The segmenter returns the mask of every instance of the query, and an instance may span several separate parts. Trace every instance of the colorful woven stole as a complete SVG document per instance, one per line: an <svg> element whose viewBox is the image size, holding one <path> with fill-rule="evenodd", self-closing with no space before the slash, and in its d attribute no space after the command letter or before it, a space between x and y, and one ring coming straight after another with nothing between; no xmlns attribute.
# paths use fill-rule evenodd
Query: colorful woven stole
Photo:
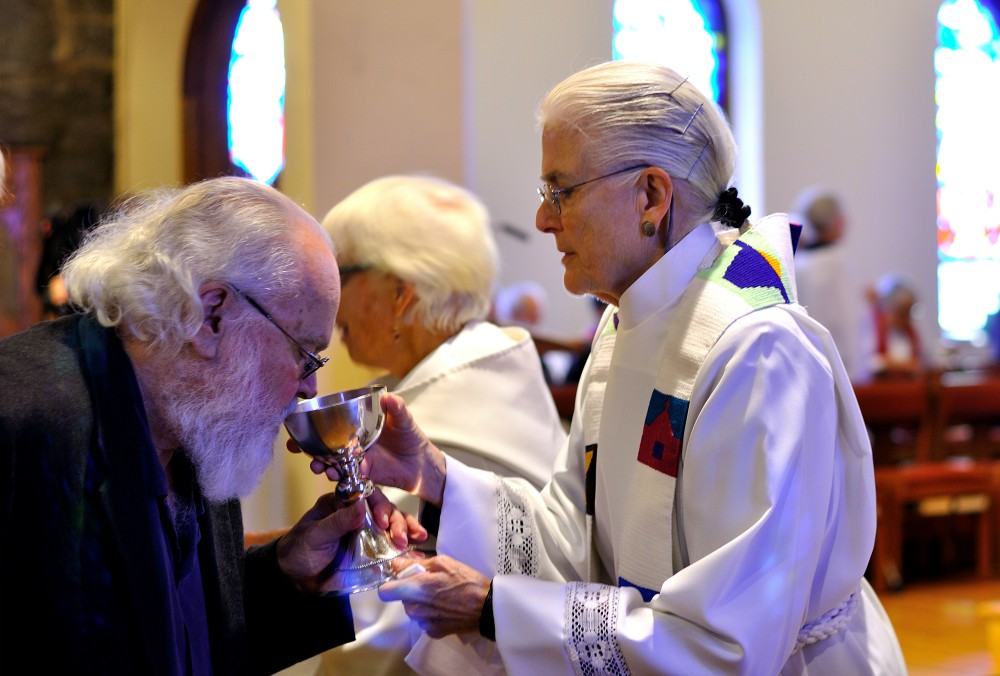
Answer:
<svg viewBox="0 0 1000 676"><path fill-rule="evenodd" d="M785 303L795 303L791 272L793 245L787 217L777 214L762 219L727 246L709 267L699 272L683 293L666 336L658 374L649 401L631 485L623 535L618 585L636 587L647 602L659 591L664 581L673 574L673 520L675 487L684 452L683 439L689 403L695 380L708 353L724 332L735 320L759 309Z"/></svg>

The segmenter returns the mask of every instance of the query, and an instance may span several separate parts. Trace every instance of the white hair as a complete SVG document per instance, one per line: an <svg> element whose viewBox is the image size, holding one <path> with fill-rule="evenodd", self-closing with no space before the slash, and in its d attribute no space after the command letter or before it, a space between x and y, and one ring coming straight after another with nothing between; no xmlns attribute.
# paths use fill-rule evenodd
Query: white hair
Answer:
<svg viewBox="0 0 1000 676"><path fill-rule="evenodd" d="M374 267L413 284L418 299L409 319L435 330L456 331L469 321L487 317L499 264L497 249L490 227L487 209L470 191L435 177L395 175L374 180L359 188L331 209L323 220L323 225L345 261Z"/></svg>
<svg viewBox="0 0 1000 676"><path fill-rule="evenodd" d="M564 124L581 133L586 140L586 151L593 161L595 171L602 173L640 163L663 168L673 181L678 203L699 222L711 219L720 195L729 185L735 170L736 145L724 113L685 78L669 68L655 64L621 60L602 63L572 75L550 90L540 105L539 120L541 125Z"/></svg>
<svg viewBox="0 0 1000 676"><path fill-rule="evenodd" d="M104 326L116 326L140 340L174 352L195 334L204 317L198 291L205 282L216 281L232 284L261 300L294 297L303 273L301 255L294 242L297 223L311 224L319 233L322 229L302 208L270 186L245 178L223 177L198 182L181 188L154 191L133 197L88 233L83 243L62 268L71 303L95 315Z"/></svg>

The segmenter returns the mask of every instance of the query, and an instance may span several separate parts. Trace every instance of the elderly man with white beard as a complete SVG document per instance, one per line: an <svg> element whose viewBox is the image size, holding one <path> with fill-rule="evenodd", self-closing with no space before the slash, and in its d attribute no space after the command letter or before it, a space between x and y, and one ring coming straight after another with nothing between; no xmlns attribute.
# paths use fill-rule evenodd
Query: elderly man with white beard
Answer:
<svg viewBox="0 0 1000 676"><path fill-rule="evenodd" d="M0 655L56 673L145 674L268 674L354 638L349 606L344 598L320 593L342 535L361 526L362 504L344 506L331 494L320 499L284 537L245 552L239 498L252 491L269 463L279 426L298 399L317 395L315 371L328 360L317 355L330 341L339 300L339 278L333 247L317 221L275 189L247 179L220 178L133 198L91 233L63 271L70 297L82 313L39 324L0 343L0 608L7 622L0 639ZM376 494L372 505L376 520L399 546L427 536L420 526ZM27 652L41 643L51 649Z"/></svg>

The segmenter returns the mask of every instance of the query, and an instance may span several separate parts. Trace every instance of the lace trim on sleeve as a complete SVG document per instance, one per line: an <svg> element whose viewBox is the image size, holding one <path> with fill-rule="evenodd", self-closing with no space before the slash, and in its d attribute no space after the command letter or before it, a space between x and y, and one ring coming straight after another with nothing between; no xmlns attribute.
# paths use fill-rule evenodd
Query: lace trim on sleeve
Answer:
<svg viewBox="0 0 1000 676"><path fill-rule="evenodd" d="M605 675L626 675L630 673L616 638L617 633L619 589L613 586L576 582L567 584L566 593L565 622L567 629L565 644L575 673L580 676Z"/></svg>
<svg viewBox="0 0 1000 676"><path fill-rule="evenodd" d="M498 519L499 529L497 567L497 574L521 574L537 578L539 566L536 535L533 520L527 501L522 493L497 477L496 482Z"/></svg>

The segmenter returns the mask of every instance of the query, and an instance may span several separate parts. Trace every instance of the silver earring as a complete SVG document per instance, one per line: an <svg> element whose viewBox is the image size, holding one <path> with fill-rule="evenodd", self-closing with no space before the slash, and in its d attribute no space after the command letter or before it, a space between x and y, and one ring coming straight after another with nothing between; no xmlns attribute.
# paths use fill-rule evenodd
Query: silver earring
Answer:
<svg viewBox="0 0 1000 676"><path fill-rule="evenodd" d="M656 234L657 230L656 226L653 222L648 220L644 220L641 224L641 231L644 236L648 237L652 237Z"/></svg>

